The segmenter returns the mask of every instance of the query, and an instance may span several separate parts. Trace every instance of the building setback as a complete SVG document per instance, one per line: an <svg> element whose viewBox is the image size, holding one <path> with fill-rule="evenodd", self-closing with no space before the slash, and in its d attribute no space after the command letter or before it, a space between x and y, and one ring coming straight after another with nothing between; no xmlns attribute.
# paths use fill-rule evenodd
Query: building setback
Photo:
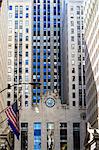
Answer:
<svg viewBox="0 0 99 150"><path fill-rule="evenodd" d="M61 46L62 26L62 11L63 1L59 0L23 0L9 0L8 37L8 58L9 62L8 71L8 84L20 84L19 86L15 86L8 90L8 95L7 99L8 105L14 101L12 100L18 100L20 108L20 139L18 142L15 138L15 150L21 149L22 150L32 149L37 150L37 149L50 150L57 150L65 148L65 149L70 150L79 149L83 150L83 143L85 127L84 114L85 109L84 108L85 103L84 94L84 88L83 79L80 86L79 84L78 75L74 85L70 83L70 77L68 83L69 91L68 102L63 98L66 96L62 96L62 84L61 80L65 81L65 75L61 73L63 66L65 68L65 63L61 64L63 60L64 50ZM73 75L78 72L78 67L81 68L82 64L80 64L81 60L83 59L82 55L82 43L78 46L81 46L79 54L77 48L78 42L75 49L76 57L72 65L75 65L75 69L73 69ZM34 86L27 84L24 85L20 83L30 83L32 82L41 82L41 86ZM79 17L81 16L82 9L81 2L77 5L79 6L78 11L80 12ZM80 77L84 76L83 69L79 69ZM82 19L78 21L77 19L74 27L77 28L77 21L82 23ZM70 59L70 50L68 56L69 64L71 64ZM76 11L76 4L72 2L72 4ZM66 67L66 69L70 72L71 67L68 65L69 71ZM82 32L80 36L82 42ZM65 33L66 38L68 39L67 35ZM71 5L69 2L67 6ZM79 56L79 63L77 60ZM69 7L67 7L67 8L69 12ZM79 93L81 94L79 99ZM71 96L73 93L73 99ZM64 38L64 43L66 43L65 40ZM72 86L73 89L71 89L71 84ZM66 13L65 17L68 15ZM75 18L77 16L75 13ZM65 20L64 25L65 23L67 23Z"/></svg>

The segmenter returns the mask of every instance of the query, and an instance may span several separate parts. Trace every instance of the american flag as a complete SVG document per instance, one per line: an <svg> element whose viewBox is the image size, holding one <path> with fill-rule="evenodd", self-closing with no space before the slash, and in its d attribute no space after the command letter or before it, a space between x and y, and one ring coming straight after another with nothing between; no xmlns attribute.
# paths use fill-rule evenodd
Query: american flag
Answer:
<svg viewBox="0 0 99 150"><path fill-rule="evenodd" d="M11 128L13 132L16 136L19 141L20 130L19 132L19 112L17 104L17 101L15 101L10 107L9 105L5 111L6 115L7 115L8 123L8 124Z"/></svg>

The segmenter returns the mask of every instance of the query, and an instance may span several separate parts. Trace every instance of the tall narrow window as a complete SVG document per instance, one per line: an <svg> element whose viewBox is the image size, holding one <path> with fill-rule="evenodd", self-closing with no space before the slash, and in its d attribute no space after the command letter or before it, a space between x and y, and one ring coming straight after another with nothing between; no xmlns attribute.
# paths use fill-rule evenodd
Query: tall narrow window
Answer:
<svg viewBox="0 0 99 150"><path fill-rule="evenodd" d="M54 134L54 128L55 130L54 123L47 123L47 150L54 150L55 148Z"/></svg>
<svg viewBox="0 0 99 150"><path fill-rule="evenodd" d="M64 150L62 149L67 150L67 123L60 123L60 150Z"/></svg>
<svg viewBox="0 0 99 150"><path fill-rule="evenodd" d="M34 150L41 150L41 123L39 122L35 122L34 125Z"/></svg>
<svg viewBox="0 0 99 150"><path fill-rule="evenodd" d="M28 123L21 123L21 150L28 150Z"/></svg>
<svg viewBox="0 0 99 150"><path fill-rule="evenodd" d="M80 123L73 123L73 150L80 150Z"/></svg>

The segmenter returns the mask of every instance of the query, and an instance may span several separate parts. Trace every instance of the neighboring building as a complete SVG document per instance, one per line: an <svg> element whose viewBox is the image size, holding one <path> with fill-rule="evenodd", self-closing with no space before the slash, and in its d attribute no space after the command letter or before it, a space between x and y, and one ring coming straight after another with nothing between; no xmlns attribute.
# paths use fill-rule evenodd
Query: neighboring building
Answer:
<svg viewBox="0 0 99 150"><path fill-rule="evenodd" d="M86 105L87 109L86 113L87 123L89 122L91 126L91 129L99 129L99 2L98 0L94 0L90 1L91 0L85 0L84 9L84 34L86 46L85 48L86 52L86 71L85 69L86 75ZM90 146L92 142L90 140L89 145ZM99 137L99 134L98 135ZM99 147L98 148L99 150Z"/></svg>
<svg viewBox="0 0 99 150"><path fill-rule="evenodd" d="M5 88L7 87L7 60L6 62L7 58L7 2L4 0L5 1L0 1L0 91L1 91ZM0 94L0 111L4 109L6 105L6 91L5 91L1 93Z"/></svg>
<svg viewBox="0 0 99 150"><path fill-rule="evenodd" d="M7 32L8 28L7 24L8 16L8 5L7 0L0 0L0 91L1 91L6 88L7 88ZM9 139L10 135L9 129L7 124L5 112L3 111L6 107L7 95L7 90L6 90L0 93L0 149L2 149L6 147L8 149L10 149L8 145L9 142L11 144Z"/></svg>
<svg viewBox="0 0 99 150"><path fill-rule="evenodd" d="M63 104L67 104L69 108L69 110L68 110L70 114L75 116L74 118L71 118L71 124L76 123L78 123L80 126L80 138L81 136L80 142L82 143L76 144L75 144L75 140L72 134L70 137L72 142L73 140L75 149L80 149L78 145L80 144L82 146L81 149L83 149L84 140L85 132L85 120L82 119L85 119L86 102L85 87L85 59L84 42L83 18L83 0L68 0L66 4L64 4L63 22L62 33L62 54L61 58L62 62L62 77L63 75L62 82L62 94ZM66 118L67 122L68 122L70 118ZM73 149L72 147L72 143L71 145L71 149Z"/></svg>
<svg viewBox="0 0 99 150"><path fill-rule="evenodd" d="M84 32L86 45L86 87L87 111L87 121L90 122L91 126L95 128L99 128L99 122L98 117L99 113L98 112L99 107L98 109L99 97L99 40L98 42L99 38L99 1L97 0L93 0L90 4L90 0L86 0L88 1L85 1L85 5L84 16L85 16L84 20L85 28Z"/></svg>
<svg viewBox="0 0 99 150"><path fill-rule="evenodd" d="M65 149L69 150L84 149L83 144L84 135L85 127L84 115L85 107L83 89L84 91L83 79L80 85L78 84L78 76L75 83L75 85L73 84L73 97L76 93L77 98L69 98L68 103L68 107L63 96L61 100L61 79L64 77L61 74L62 67L61 62L62 55L61 42L62 12L63 0L9 0L8 27L8 84L20 84L19 86L15 86L8 90L7 101L8 101L8 105L17 99L21 108L20 109L20 139L18 142L15 138L15 150L21 149L22 150L32 149L37 150L37 149L42 150L54 150ZM76 53L75 63L75 70L78 70L78 66L80 62L76 61L79 56L79 61L83 60L82 59L82 43L81 46L81 51L78 53ZM32 87L31 85L27 85L32 82L41 82L41 86ZM82 3L79 2L79 4L72 3L76 10L76 5L80 7L80 13L82 12ZM77 96L79 92L78 88L79 87L80 91L82 86L82 97ZM79 69L79 76L83 76L83 71ZM77 44L74 52L78 51ZM76 24L78 20L76 20L75 27L75 30L77 26ZM70 91L69 95L71 96L72 94ZM75 11L75 17L77 16ZM21 84L26 82L27 84ZM70 86L70 82L68 86ZM79 17L82 15L80 14ZM82 40L82 33L81 38ZM81 105L81 107L78 106Z"/></svg>

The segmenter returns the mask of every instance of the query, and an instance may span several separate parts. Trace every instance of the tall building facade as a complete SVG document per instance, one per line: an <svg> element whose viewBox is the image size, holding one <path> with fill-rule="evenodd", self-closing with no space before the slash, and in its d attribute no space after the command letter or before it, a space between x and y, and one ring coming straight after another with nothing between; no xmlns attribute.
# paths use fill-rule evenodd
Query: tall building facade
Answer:
<svg viewBox="0 0 99 150"><path fill-rule="evenodd" d="M85 56L84 45L84 41L83 18L83 0L68 0L64 5L64 11L63 9L64 15L63 13L62 28L62 56L61 54L62 62L62 74L63 78L62 79L62 94L63 104L65 104L68 106L69 110L68 110L72 117L71 122L72 125L73 123L73 128L75 123L79 123L78 124L81 130L80 132L82 141L81 139L82 144L84 144L85 125L85 121L86 115L85 117L86 107L86 103L85 84ZM74 135L72 136L71 134L71 141L73 140L74 149L80 149L78 145L80 144L75 144ZM73 115L75 116L73 119ZM83 135L83 139L82 137Z"/></svg>
<svg viewBox="0 0 99 150"><path fill-rule="evenodd" d="M4 133L6 138L7 138L6 135L7 134L9 135L8 125L7 125L5 112L3 111L6 107L6 102L7 90L6 90L2 92L1 91L6 88L7 88L7 23L8 17L7 15L8 11L7 7L8 9L8 4L6 0L0 0L0 149L4 148L5 147L6 139L4 139ZM7 148L7 145L6 146Z"/></svg>
<svg viewBox="0 0 99 150"><path fill-rule="evenodd" d="M64 77L62 81L63 88L62 93L64 101L67 105L75 106L83 108L86 106L85 95L85 60L84 43L84 39L83 20L83 0L79 1L75 1L69 0L68 3L67 2L64 9L66 15L64 15L62 32L63 34L62 39L63 45L62 43L63 52L61 58L62 56L63 67L64 67L62 72ZM67 94L69 95L66 95Z"/></svg>
<svg viewBox="0 0 99 150"><path fill-rule="evenodd" d="M62 26L62 11L63 1L59 0L13 0L9 0L8 25L8 84L14 85L14 87L8 89L7 98L7 104L10 105L14 100L18 100L19 105L20 109L20 139L18 142L15 138L15 150L21 149L22 150L32 149L37 150L60 150L65 149L69 150L84 149L83 145L84 133L84 96L81 97L81 105L83 109L79 109L78 87L84 86L83 84L79 85L78 82L78 78L74 77L76 80L75 85L73 84L73 98L71 98L71 94L69 91L68 98L68 104L62 96L62 83L61 81L64 74L61 75L63 65L65 65L65 63L61 66L63 51L64 50L61 46ZM74 61L76 69L73 69L74 73L78 68L77 57ZM42 84L39 86L33 86L27 83L35 83L35 81ZM82 58L82 47L79 53L79 62ZM81 14L81 4L79 1L79 11ZM68 79L69 83L68 87L71 87L70 78ZM71 4L76 8L75 2ZM77 51L77 43L76 45L75 51ZM81 69L79 74L81 75L82 69ZM67 7L68 11L69 13L69 7ZM70 56L70 49L68 54ZM66 19L64 24L67 23ZM67 67L71 70L70 66ZM79 13L79 18L81 15ZM75 95L78 97L74 97ZM75 27L76 29L76 22ZM70 3L67 4L70 5ZM65 83L65 77L64 80Z"/></svg>
<svg viewBox="0 0 99 150"><path fill-rule="evenodd" d="M0 74L0 91L1 91L7 87L7 60L6 62L7 58L7 2L4 0L5 1L0 1L0 69L1 67ZM0 113L6 106L6 91L5 91L1 93L0 94ZM1 122L3 118L2 119L3 115L2 117L3 114L0 114L0 116L2 116L0 119ZM1 124L1 127L3 127L3 124Z"/></svg>
<svg viewBox="0 0 99 150"><path fill-rule="evenodd" d="M86 70L85 68L86 80L86 116L87 124L88 124L86 137L85 140L85 145L86 149L89 149L93 147L95 149L99 149L99 1L97 0L93 0L91 1L87 0L87 1L85 0L84 5L84 30L85 46L86 57L85 62ZM98 138L95 137L97 136ZM95 131L96 129L96 133Z"/></svg>
<svg viewBox="0 0 99 150"><path fill-rule="evenodd" d="M49 118L46 113L45 115L46 109L42 110L40 106L42 100L42 105L45 105L43 95L49 92L50 93L57 91L60 98L61 94L61 73L61 68L60 61L61 63L60 56L60 36L61 16L61 12L62 2L59 0L58 1L48 0L40 1L42 0L31 0L27 1L15 0L14 1L10 0L9 2L8 23L8 84L12 85L15 84L14 87L8 89L7 98L7 104L10 105L14 100L18 100L20 107L21 105L20 116L20 126L21 134L19 143L16 139L15 149L42 149L50 149L50 147L54 147L58 147L54 145L50 146L47 140L47 130L54 130L55 117L53 115L51 121L46 121L46 119ZM28 84L29 83L36 82L40 83L41 81L41 86L33 86ZM35 107L38 106L40 111L39 116L35 112ZM44 140L42 136L42 144L41 141L41 133L44 132ZM48 126L44 126L44 122ZM27 84L21 84L26 82ZM35 135L37 131L38 135ZM49 141L50 143L50 138Z"/></svg>
<svg viewBox="0 0 99 150"><path fill-rule="evenodd" d="M94 0L90 2L89 0L87 1L85 1L84 13L85 19L84 17L85 30L84 30L86 46L86 99L87 105L86 103L87 109L87 122L89 122L93 128L99 128L99 118L98 120L99 112L99 77L99 2L98 0Z"/></svg>

